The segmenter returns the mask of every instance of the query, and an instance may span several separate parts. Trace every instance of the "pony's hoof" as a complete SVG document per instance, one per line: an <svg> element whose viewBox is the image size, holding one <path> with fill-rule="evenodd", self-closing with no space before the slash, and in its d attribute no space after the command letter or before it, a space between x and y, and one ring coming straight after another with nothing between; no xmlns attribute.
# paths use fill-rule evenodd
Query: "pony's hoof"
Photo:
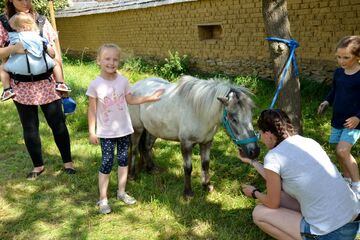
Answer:
<svg viewBox="0 0 360 240"><path fill-rule="evenodd" d="M148 173L153 174L159 174L165 170L159 167L155 166L154 167L148 168L146 170Z"/></svg>
<svg viewBox="0 0 360 240"><path fill-rule="evenodd" d="M203 184L202 187L203 185L203 190L208 192L212 192L214 190L214 186L211 184Z"/></svg>
<svg viewBox="0 0 360 240"><path fill-rule="evenodd" d="M214 186L211 184L207 184L209 185L204 186L204 190L205 190L209 192L213 192L214 190Z"/></svg>
<svg viewBox="0 0 360 240"><path fill-rule="evenodd" d="M184 195L183 195L185 200L191 200L194 196L194 192L192 191L184 191Z"/></svg>

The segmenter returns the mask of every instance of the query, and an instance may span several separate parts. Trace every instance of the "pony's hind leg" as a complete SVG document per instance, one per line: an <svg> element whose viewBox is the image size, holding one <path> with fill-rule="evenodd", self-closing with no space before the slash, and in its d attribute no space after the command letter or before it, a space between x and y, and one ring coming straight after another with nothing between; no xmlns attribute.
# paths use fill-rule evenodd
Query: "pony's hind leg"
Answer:
<svg viewBox="0 0 360 240"><path fill-rule="evenodd" d="M157 138L145 130L145 135L144 144L139 145L141 146L141 147L140 151L143 156L143 158L145 165L146 171L151 172L157 172L157 169L155 168L153 152L153 147L155 142Z"/></svg>
<svg viewBox="0 0 360 240"><path fill-rule="evenodd" d="M191 159L192 154L192 150L194 145L195 144L189 141L181 141L180 145L183 158L184 179L184 197L186 198L190 198L194 196L191 185L192 161L192 157Z"/></svg>
<svg viewBox="0 0 360 240"><path fill-rule="evenodd" d="M129 155L129 166L130 164L129 171L129 178L135 178L136 172L136 158L138 154L139 151L138 148L139 141L142 134L142 131L139 132L135 131L131 136L131 142L129 150L130 154Z"/></svg>
<svg viewBox="0 0 360 240"><path fill-rule="evenodd" d="M201 177L203 189L210 192L213 191L214 187L210 183L209 171L210 153L210 149L212 145L212 141L205 143L198 144L200 145L200 148L202 173Z"/></svg>

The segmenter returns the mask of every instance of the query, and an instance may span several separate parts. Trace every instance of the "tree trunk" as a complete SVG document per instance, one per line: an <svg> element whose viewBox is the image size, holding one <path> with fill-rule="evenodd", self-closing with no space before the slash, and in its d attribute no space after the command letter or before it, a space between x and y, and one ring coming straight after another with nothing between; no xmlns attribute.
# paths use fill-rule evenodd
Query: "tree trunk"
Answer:
<svg viewBox="0 0 360 240"><path fill-rule="evenodd" d="M293 65L291 64L284 79L283 84L278 97L277 103L277 107L283 110L288 114L294 125L296 131L301 134L302 133L301 114L300 87L300 83L298 78L295 73ZM291 39L290 24L288 17L287 6L286 0L263 0L262 3L264 23L265 23L265 29L268 37L273 37L290 40ZM281 79L283 70L290 53L289 47L284 43L273 41L269 41L270 56L273 64L274 72L274 77L277 89Z"/></svg>

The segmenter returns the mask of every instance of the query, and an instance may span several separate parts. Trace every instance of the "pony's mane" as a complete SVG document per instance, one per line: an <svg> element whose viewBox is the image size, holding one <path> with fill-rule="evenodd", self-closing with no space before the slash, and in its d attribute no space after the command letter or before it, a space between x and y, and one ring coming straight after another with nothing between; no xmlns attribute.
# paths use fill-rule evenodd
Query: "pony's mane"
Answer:
<svg viewBox="0 0 360 240"><path fill-rule="evenodd" d="M214 79L204 80L189 76L181 77L175 90L181 96L190 104L191 104L197 113L201 115L207 113L212 109L219 109L221 106L220 102L217 99L217 97L225 97L230 91L234 91L237 94L242 96L243 101L240 103L242 108L247 111L251 111L252 106L253 108L253 103L250 97L251 93L244 87L238 86L233 85L227 81L218 79Z"/></svg>

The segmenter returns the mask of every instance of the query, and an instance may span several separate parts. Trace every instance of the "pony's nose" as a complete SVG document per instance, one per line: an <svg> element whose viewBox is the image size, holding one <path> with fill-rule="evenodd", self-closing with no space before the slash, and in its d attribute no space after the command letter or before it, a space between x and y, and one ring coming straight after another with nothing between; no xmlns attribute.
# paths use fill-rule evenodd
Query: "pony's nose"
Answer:
<svg viewBox="0 0 360 240"><path fill-rule="evenodd" d="M257 145L254 149L250 149L248 155L251 159L257 158L259 156L260 152L260 149Z"/></svg>

